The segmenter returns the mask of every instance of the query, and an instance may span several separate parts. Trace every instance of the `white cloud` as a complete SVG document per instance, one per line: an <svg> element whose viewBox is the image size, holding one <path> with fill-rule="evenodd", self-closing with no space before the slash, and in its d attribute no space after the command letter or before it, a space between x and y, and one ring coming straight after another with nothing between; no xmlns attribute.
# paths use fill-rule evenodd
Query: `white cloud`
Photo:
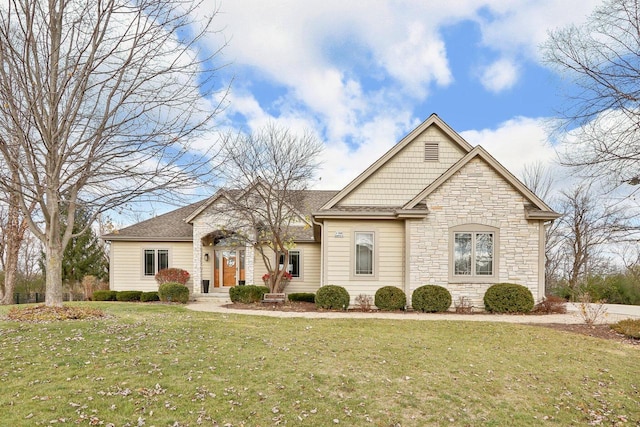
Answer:
<svg viewBox="0 0 640 427"><path fill-rule="evenodd" d="M555 160L556 156L554 148L548 142L548 133L545 127L546 119L518 117L500 124L496 129L468 130L459 133L472 145L481 145L504 166L517 177L521 177L525 165L540 162L544 164L552 164Z"/></svg>
<svg viewBox="0 0 640 427"><path fill-rule="evenodd" d="M486 90L497 93L510 89L517 81L519 73L517 66L512 61L505 59L501 59L491 64L484 69L480 78L483 86Z"/></svg>

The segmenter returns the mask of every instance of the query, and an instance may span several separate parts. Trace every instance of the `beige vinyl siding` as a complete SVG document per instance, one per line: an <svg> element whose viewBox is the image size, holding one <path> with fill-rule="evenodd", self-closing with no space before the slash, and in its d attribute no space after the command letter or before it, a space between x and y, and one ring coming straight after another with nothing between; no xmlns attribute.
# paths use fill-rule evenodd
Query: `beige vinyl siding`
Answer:
<svg viewBox="0 0 640 427"><path fill-rule="evenodd" d="M253 279L247 278L247 284L264 285L262 278L268 271L266 266L260 253L257 249L254 249L254 264ZM271 251L268 248L267 251Z"/></svg>
<svg viewBox="0 0 640 427"><path fill-rule="evenodd" d="M110 289L118 291L126 290L157 291L158 285L153 276L144 276L143 265L143 250L148 249L169 249L169 267L185 269L193 276L192 254L193 254L192 242L134 242L112 241L110 251ZM186 285L192 290L192 277Z"/></svg>
<svg viewBox="0 0 640 427"><path fill-rule="evenodd" d="M363 294L374 296L376 291L381 287L391 285L403 289L404 277L404 221L386 220L326 220L324 224L325 232L324 236L326 267L325 284L339 285L345 287L351 296L352 304L358 295ZM354 235L355 231L371 231L375 232L374 255L374 277L354 276Z"/></svg>
<svg viewBox="0 0 640 427"><path fill-rule="evenodd" d="M310 292L315 293L320 285L320 253L321 251L319 243L297 243L292 250L299 250L302 258L301 271L301 277L292 279L285 289L285 293L302 292ZM263 285L262 276L268 272L261 257L257 250L255 253L254 278L252 284Z"/></svg>
<svg viewBox="0 0 640 427"><path fill-rule="evenodd" d="M426 187L466 154L461 148L436 126L434 125L426 129L371 176L362 183L343 199L337 206L399 206L403 205ZM425 161L425 143L438 143L438 154L439 162Z"/></svg>

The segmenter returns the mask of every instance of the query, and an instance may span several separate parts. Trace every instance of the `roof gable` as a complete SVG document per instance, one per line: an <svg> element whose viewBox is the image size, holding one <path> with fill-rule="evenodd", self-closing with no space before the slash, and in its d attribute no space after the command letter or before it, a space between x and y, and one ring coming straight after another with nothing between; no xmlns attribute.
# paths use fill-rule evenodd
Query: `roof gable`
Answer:
<svg viewBox="0 0 640 427"><path fill-rule="evenodd" d="M401 153L420 138L429 138L424 134L432 127L437 128L438 134L443 136L446 140L447 146L451 146L455 153L454 157L449 156L446 163L435 164L439 169L435 174L431 173L431 180L440 175L447 167L472 150L473 147L436 115L432 113L430 117L408 134L381 157L345 187L334 197L320 208L324 210L333 208L341 204L350 205L362 205L371 203L362 203L350 201L354 194L376 176L380 176L386 168L388 169ZM389 188L394 187L394 181L399 181L406 184L408 179L414 178L416 163L410 164L412 165L396 167L400 172L398 176L388 176L380 186ZM420 176L414 183L413 192L395 205L402 205L425 185L425 176ZM380 198L380 204L390 205L391 201ZM428 172L428 166L421 164L420 167ZM426 142L424 147L418 147L417 150L426 150ZM426 156L427 152L422 154Z"/></svg>
<svg viewBox="0 0 640 427"><path fill-rule="evenodd" d="M506 181L519 192L534 206L534 211L538 212L529 216L533 219L555 219L560 215L556 213L510 172L503 166L481 146L476 146L464 157L438 178L430 184L405 205L404 204L403 209L412 209L442 185L457 172L459 171L472 160L476 158L480 158L494 170Z"/></svg>

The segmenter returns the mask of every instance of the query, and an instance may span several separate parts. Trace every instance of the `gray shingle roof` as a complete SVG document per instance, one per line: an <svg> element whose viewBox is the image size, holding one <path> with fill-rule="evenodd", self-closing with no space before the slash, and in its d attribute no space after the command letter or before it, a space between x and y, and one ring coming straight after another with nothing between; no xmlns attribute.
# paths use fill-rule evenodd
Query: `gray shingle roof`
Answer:
<svg viewBox="0 0 640 427"><path fill-rule="evenodd" d="M206 199L138 223L106 235L101 236L103 240L122 240L145 241L192 241L193 233L193 226L184 221L189 215L203 204Z"/></svg>
<svg viewBox="0 0 640 427"><path fill-rule="evenodd" d="M185 222L185 219L210 200L205 199L148 220L130 226L109 234L101 236L105 240L142 241L193 241L193 226ZM296 207L302 214L308 215L317 210L331 198L336 195L338 191L312 190L305 190L298 193L300 197ZM309 229L294 231L295 240L312 240L313 230Z"/></svg>

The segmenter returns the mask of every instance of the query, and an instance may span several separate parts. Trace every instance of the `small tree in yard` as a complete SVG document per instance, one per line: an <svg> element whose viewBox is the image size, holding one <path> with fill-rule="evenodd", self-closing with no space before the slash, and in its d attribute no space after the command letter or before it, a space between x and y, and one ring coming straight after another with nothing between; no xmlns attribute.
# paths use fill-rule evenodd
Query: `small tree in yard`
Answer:
<svg viewBox="0 0 640 427"><path fill-rule="evenodd" d="M223 136L220 158L224 161L219 167L227 183L231 183L239 187L232 192L227 192L229 196L220 213L234 219L236 226L228 225L227 231L232 232L253 244L260 255L268 273L265 277L265 283L272 292L282 292L288 281L289 250L292 249L295 232L301 228L312 227L310 219L301 217L299 207L304 204L304 194L319 165L318 158L323 148L322 143L309 132L299 135L273 124L269 124L263 128L251 134L229 133ZM279 262L282 253L283 263Z"/></svg>
<svg viewBox="0 0 640 427"><path fill-rule="evenodd" d="M209 121L217 112L220 99L216 94L214 58L217 52L205 53L203 37L210 33L211 17L204 17L199 8L203 2L186 2L181 0L97 1L71 0L6 0L0 7L0 185L3 193L15 197L32 233L43 243L46 261L46 304L53 307L62 305L62 263L64 251L71 239L82 234L85 229L74 231L76 212L80 207L91 213L88 224L100 213L129 202L175 197L174 190L197 187L201 177L211 178L211 154L206 147L192 147L193 142L210 130Z"/></svg>

